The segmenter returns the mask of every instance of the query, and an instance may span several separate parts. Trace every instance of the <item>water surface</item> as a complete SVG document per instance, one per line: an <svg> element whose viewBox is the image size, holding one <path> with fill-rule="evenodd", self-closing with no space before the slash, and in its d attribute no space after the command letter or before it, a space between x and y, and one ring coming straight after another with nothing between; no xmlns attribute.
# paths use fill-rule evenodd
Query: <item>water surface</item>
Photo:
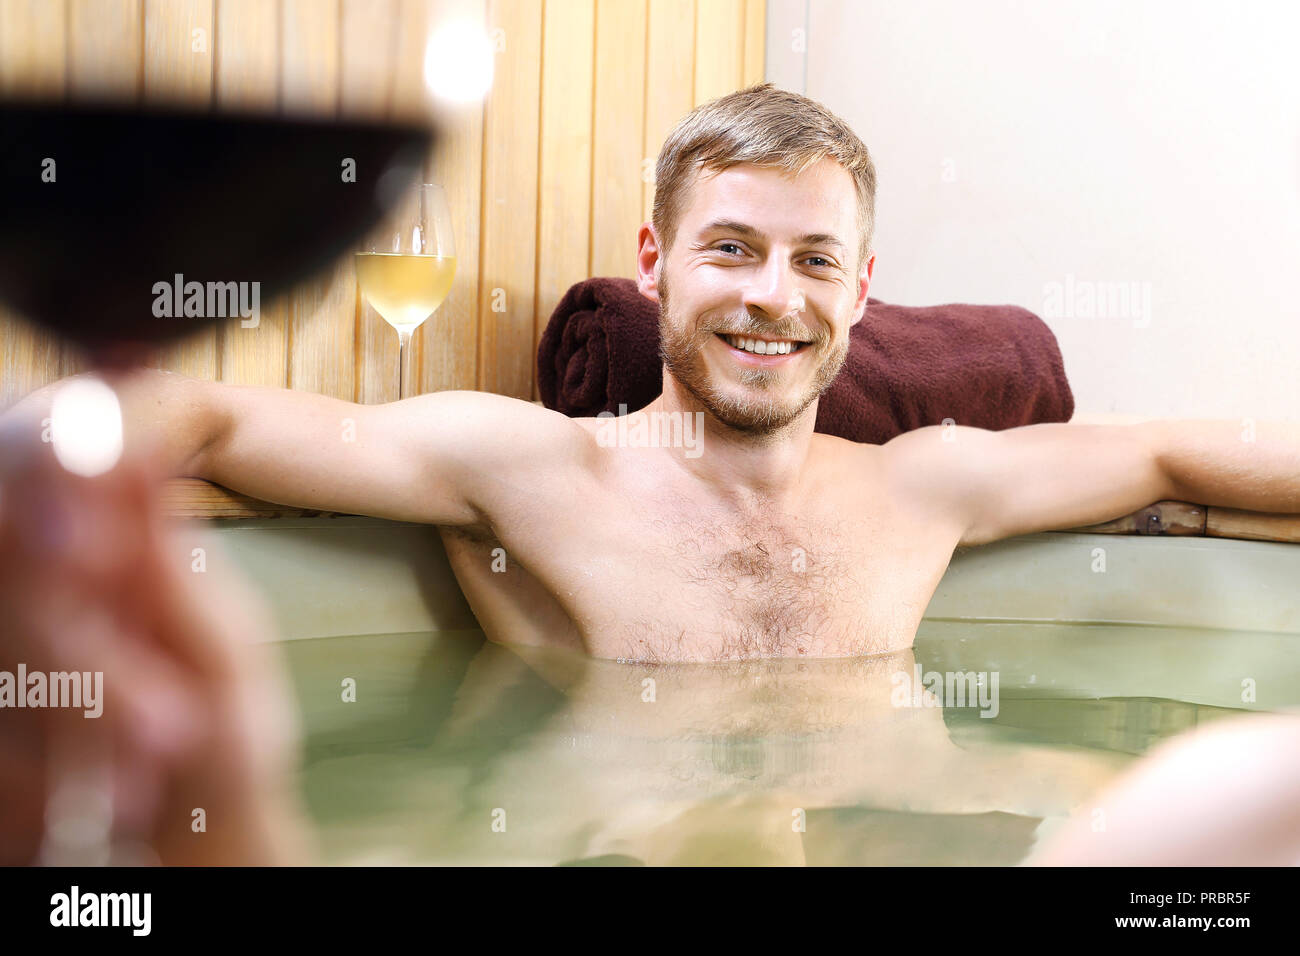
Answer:
<svg viewBox="0 0 1300 956"><path fill-rule="evenodd" d="M1016 864L1075 808L1082 808L1115 775L1162 739L1229 714L1300 704L1300 660L1293 636L1148 627L925 621L912 652L869 659L755 661L725 664L623 664L562 652L491 644L480 633L365 635L282 643L304 715L303 786L327 863L348 864ZM940 705L909 685L920 674L983 673L986 700ZM355 680L356 702L343 701L345 679Z"/></svg>

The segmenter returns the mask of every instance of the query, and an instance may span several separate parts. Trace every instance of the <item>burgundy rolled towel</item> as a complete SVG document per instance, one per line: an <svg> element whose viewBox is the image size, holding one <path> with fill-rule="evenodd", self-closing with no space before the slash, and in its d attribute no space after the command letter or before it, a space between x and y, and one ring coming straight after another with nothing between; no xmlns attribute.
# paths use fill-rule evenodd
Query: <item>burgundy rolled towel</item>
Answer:
<svg viewBox="0 0 1300 956"><path fill-rule="evenodd" d="M640 294L634 280L618 278L596 278L572 285L557 305L538 345L538 388L544 405L572 417L591 417L602 411L618 412L620 403L638 411L662 392L662 382L657 305Z"/></svg>
<svg viewBox="0 0 1300 956"><path fill-rule="evenodd" d="M1075 405L1054 333L1036 315L1020 307L954 304L928 307L905 307L869 299L863 320L851 328L849 352L844 367L819 404L816 431L860 442L882 443L903 432L951 419L958 424L998 430L1030 424L1069 421ZM634 279L596 278L572 286L556 307L540 342L538 357L539 389L544 405L575 418L644 407L662 391L657 305L639 294Z"/></svg>

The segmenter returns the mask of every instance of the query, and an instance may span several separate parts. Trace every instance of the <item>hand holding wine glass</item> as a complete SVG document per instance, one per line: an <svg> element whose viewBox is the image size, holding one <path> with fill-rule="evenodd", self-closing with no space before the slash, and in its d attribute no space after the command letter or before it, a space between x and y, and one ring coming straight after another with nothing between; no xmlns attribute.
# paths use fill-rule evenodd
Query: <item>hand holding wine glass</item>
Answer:
<svg viewBox="0 0 1300 956"><path fill-rule="evenodd" d="M184 560L196 532L166 520L154 491L161 474L157 454L127 451L111 470L91 477L71 473L38 437L39 423L10 422L0 437L0 668L13 672L21 662L29 673L94 675L94 706L6 709L0 753L0 864L86 865L136 863L226 865L301 863L311 859L313 837L293 777L299 726L286 676L271 644L274 632L269 612L249 586L217 561L200 576Z"/></svg>
<svg viewBox="0 0 1300 956"><path fill-rule="evenodd" d="M177 559L157 501L162 468L126 454L91 471L71 472L39 437L40 427L0 436L0 661L37 671L103 674L103 715L93 719L59 707L17 711L0 737L0 862L105 862L128 840L164 863L283 862L302 858L305 837L290 773L296 721L276 663L263 642L272 636L265 610L239 581L191 575ZM113 387L156 346L231 317L216 290L252 285L268 300L330 264L391 208L393 195L415 176L434 137L426 126L96 103L29 102L0 100L0 302L83 348L87 364ZM161 308L167 286L186 289L184 309ZM208 817L206 831L191 826L200 808Z"/></svg>

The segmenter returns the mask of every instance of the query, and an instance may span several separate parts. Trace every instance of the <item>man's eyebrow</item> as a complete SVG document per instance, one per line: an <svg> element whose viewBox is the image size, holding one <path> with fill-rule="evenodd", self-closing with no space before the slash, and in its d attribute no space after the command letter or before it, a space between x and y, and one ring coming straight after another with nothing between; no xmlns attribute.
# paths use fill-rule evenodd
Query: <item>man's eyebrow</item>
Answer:
<svg viewBox="0 0 1300 956"><path fill-rule="evenodd" d="M712 221L703 227L700 233L702 235L717 231L731 232L755 240L763 238L763 233L748 224L734 220L721 219ZM805 244L816 245L835 246L843 252L846 248L843 242L834 235L826 233L811 233L798 237L798 241Z"/></svg>

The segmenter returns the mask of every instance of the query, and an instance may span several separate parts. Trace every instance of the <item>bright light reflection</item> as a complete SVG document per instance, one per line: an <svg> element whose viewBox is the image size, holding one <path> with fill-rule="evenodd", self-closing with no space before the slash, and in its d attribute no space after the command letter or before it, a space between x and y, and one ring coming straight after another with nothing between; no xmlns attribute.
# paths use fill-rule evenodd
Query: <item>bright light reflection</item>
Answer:
<svg viewBox="0 0 1300 956"><path fill-rule="evenodd" d="M121 457L123 450L123 428L121 410L117 397L110 387L101 380L92 377L71 380L58 389L53 398L50 415L51 440L56 458L69 472L86 477L94 477L112 469Z"/></svg>
<svg viewBox="0 0 1300 956"><path fill-rule="evenodd" d="M436 98L454 103L467 103L482 99L491 87L494 67L494 52L492 42L480 26L468 21L453 21L438 28L430 35L426 44L424 59L424 79L427 89Z"/></svg>

